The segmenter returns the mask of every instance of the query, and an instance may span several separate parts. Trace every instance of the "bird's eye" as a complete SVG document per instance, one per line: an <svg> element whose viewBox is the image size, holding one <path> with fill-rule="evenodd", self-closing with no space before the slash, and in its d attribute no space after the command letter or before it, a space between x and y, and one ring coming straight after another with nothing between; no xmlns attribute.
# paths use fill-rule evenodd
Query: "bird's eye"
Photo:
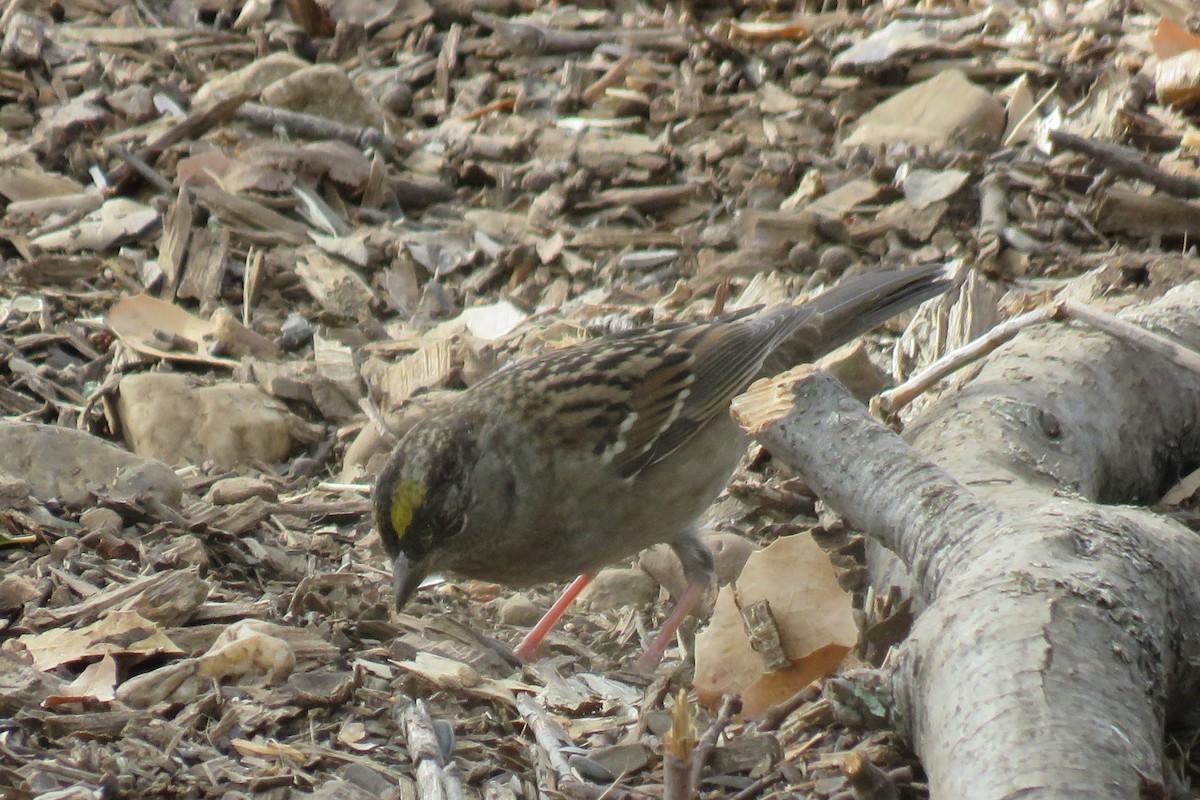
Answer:
<svg viewBox="0 0 1200 800"><path fill-rule="evenodd" d="M426 487L422 484L411 480L399 480L392 491L390 507L390 521L397 538L402 538L411 524L416 511L423 505L427 491Z"/></svg>

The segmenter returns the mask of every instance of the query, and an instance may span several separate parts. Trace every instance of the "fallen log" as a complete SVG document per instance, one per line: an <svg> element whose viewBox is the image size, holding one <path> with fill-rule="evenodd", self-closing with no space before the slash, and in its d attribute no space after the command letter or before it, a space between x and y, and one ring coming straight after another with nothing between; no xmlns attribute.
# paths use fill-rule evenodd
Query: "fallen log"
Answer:
<svg viewBox="0 0 1200 800"><path fill-rule="evenodd" d="M908 738L928 774L931 798L1116 798L1169 796L1162 744L1166 726L1196 712L1200 674L1200 536L1173 520L1144 509L1200 460L1200 375L1085 324L1049 324L1032 327L997 350L962 390L935 403L907 430L911 445L879 424L831 378L822 373L785 375L756 385L733 405L735 417L780 460L794 468L827 503L881 546L869 566L876 581L896 574L893 561L902 567L919 614L909 638L891 653L880 676L891 697L892 722ZM1177 288L1149 307L1121 316L1192 349L1200 349L1200 282Z"/></svg>

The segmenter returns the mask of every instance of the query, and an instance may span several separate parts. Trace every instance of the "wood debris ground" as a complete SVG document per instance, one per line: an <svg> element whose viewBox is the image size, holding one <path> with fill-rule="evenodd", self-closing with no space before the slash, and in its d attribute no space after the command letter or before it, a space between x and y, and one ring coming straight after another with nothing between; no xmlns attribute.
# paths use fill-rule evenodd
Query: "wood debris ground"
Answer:
<svg viewBox="0 0 1200 800"><path fill-rule="evenodd" d="M692 670L671 658L652 679L625 670L659 620L662 605L574 613L544 659L520 668L508 649L524 628L504 612L512 594L487 584L449 582L426 591L401 615L389 611L390 582L362 490L399 406L472 383L508 359L631 325L794 297L863 268L962 258L995 287L988 302L942 338L967 337L1075 282L1091 297L1150 297L1200 273L1191 243L1200 233L1199 39L1185 3L1102 0L1025 5L873 3L822 8L776 3L655 5L615 0L579 5L500 0L371 0L359 3L245 0L13 0L0 15L0 415L0 786L6 797L426 797L435 785L466 797L657 797L664 791L663 739ZM695 706L700 789L710 797L865 796L873 784L923 797L919 765L878 719L858 716L835 682L808 688L753 719ZM754 453L710 522L762 541L817 525L811 495ZM816 531L861 599L860 541L826 518ZM877 661L908 617L880 600L860 656ZM94 441L97 436L173 462L166 474Z"/></svg>

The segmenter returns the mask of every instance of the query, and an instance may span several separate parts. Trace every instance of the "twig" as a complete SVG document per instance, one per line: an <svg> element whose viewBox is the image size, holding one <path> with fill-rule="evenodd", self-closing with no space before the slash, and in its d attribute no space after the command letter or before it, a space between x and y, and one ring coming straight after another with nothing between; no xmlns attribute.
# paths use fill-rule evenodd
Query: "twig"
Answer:
<svg viewBox="0 0 1200 800"><path fill-rule="evenodd" d="M782 768L777 767L745 787L730 798L730 800L747 800L758 795L767 787L783 779L784 775ZM822 731L813 735L803 744L792 751L783 763L791 765L807 752L825 739L826 733Z"/></svg>
<svg viewBox="0 0 1200 800"><path fill-rule="evenodd" d="M421 699L405 707L400 713L400 722L405 732L407 748L415 766L418 795L423 800L447 800L464 795L456 771L445 770L443 752L426 705Z"/></svg>
<svg viewBox="0 0 1200 800"><path fill-rule="evenodd" d="M877 396L872 402L872 409L886 414L891 414L906 406L942 379L993 351L1028 326L1061 318L1062 306L1056 303L1034 309L1005 321L974 340L947 353L900 385Z"/></svg>
<svg viewBox="0 0 1200 800"><path fill-rule="evenodd" d="M1104 167L1118 173L1141 180L1172 194L1184 197L1200 197L1200 179L1184 175L1169 174L1146 162L1142 153L1134 149L1112 143L1095 141L1059 130L1050 131L1049 137L1055 145L1088 155L1098 161Z"/></svg>
<svg viewBox="0 0 1200 800"><path fill-rule="evenodd" d="M389 448L395 445L398 440L397 436L389 427L379 410L366 397L359 400L359 406L382 439Z"/></svg>
<svg viewBox="0 0 1200 800"><path fill-rule="evenodd" d="M663 739L663 761L664 783L663 800L690 800L697 796L692 763L692 756L697 744L695 733L694 718L686 690L680 689L671 713L672 726Z"/></svg>
<svg viewBox="0 0 1200 800"><path fill-rule="evenodd" d="M899 386L882 393L872 401L872 409L883 414L891 414L906 406L942 379L991 352L1027 327L1044 322L1067 319L1083 322L1111 335L1160 355L1181 367L1200 374L1200 354L1150 330L1074 300L1063 300L1039 307L1001 323L980 337L946 354Z"/></svg>
<svg viewBox="0 0 1200 800"><path fill-rule="evenodd" d="M1060 304L1065 315L1069 318L1084 322L1108 334L1160 355L1180 367L1200 375L1200 354L1148 329L1074 300L1066 300Z"/></svg>
<svg viewBox="0 0 1200 800"><path fill-rule="evenodd" d="M806 704L817 700L821 695L820 685L816 683L810 683L785 700L770 707L763 713L762 720L756 728L760 731L774 731L797 709Z"/></svg>
<svg viewBox="0 0 1200 800"><path fill-rule="evenodd" d="M462 120L467 121L477 120L492 113L514 110L517 100L517 96L506 96L471 111L463 115Z"/></svg>
<svg viewBox="0 0 1200 800"><path fill-rule="evenodd" d="M526 22L515 22L496 15L477 10L472 16L475 22L493 30L500 45L515 55L543 55L590 51L606 43L624 41L636 47L671 50L686 50L686 43L678 33L660 29L564 30Z"/></svg>
<svg viewBox="0 0 1200 800"><path fill-rule="evenodd" d="M168 148L183 141L198 138L208 131L230 119L249 96L246 92L219 99L202 108L194 110L153 141L142 147L136 156L146 165L153 165ZM109 183L119 191L123 190L141 173L128 161L124 161L113 169L109 177Z"/></svg>
<svg viewBox="0 0 1200 800"><path fill-rule="evenodd" d="M155 170L152 166L122 145L113 145L108 148L110 153L117 157L160 191L173 193L175 190L171 183Z"/></svg>
<svg viewBox="0 0 1200 800"><path fill-rule="evenodd" d="M731 290L730 278L724 278L717 286L715 292L710 316L719 316L725 313L725 309Z"/></svg>
<svg viewBox="0 0 1200 800"><path fill-rule="evenodd" d="M536 741L546 755L557 775L560 783L575 784L580 783L575 777L562 750L563 745L571 743L569 737L532 696L525 695L517 699L517 710L533 732Z"/></svg>
<svg viewBox="0 0 1200 800"><path fill-rule="evenodd" d="M850 793L855 800L897 800L898 794L895 782L889 774L873 764L863 750L851 750L842 765L842 770L850 786Z"/></svg>
<svg viewBox="0 0 1200 800"><path fill-rule="evenodd" d="M740 697L736 695L727 694L722 697L722 701L716 717L697 743L691 757L691 786L696 790L701 784L701 777L704 767L722 732L728 725L733 716L741 712L742 704Z"/></svg>
<svg viewBox="0 0 1200 800"><path fill-rule="evenodd" d="M630 66L636 59L633 54L626 54L617 60L604 74L581 93L582 100L589 105L595 102L612 86L619 82L626 74Z"/></svg>
<svg viewBox="0 0 1200 800"><path fill-rule="evenodd" d="M998 173L990 172L983 177L980 183L980 211L978 240L982 250L992 257L998 253L1004 230L1008 224L1007 201L1004 183Z"/></svg>
<svg viewBox="0 0 1200 800"><path fill-rule="evenodd" d="M257 126L267 128L281 127L294 135L310 138L339 140L361 148L370 147L388 154L395 154L402 143L375 127L350 125L314 115L247 102L237 110L236 118Z"/></svg>

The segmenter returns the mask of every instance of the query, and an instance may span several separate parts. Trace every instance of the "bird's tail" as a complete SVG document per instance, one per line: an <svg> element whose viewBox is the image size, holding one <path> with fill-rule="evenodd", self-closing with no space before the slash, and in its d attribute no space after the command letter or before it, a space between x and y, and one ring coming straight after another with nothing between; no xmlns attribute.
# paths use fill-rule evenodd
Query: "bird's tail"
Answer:
<svg viewBox="0 0 1200 800"><path fill-rule="evenodd" d="M804 324L774 349L765 367L768 374L782 371L800 363L811 362L902 312L947 291L954 283L952 268L942 264L930 264L910 268L887 270L853 276L797 308L804 313Z"/></svg>

